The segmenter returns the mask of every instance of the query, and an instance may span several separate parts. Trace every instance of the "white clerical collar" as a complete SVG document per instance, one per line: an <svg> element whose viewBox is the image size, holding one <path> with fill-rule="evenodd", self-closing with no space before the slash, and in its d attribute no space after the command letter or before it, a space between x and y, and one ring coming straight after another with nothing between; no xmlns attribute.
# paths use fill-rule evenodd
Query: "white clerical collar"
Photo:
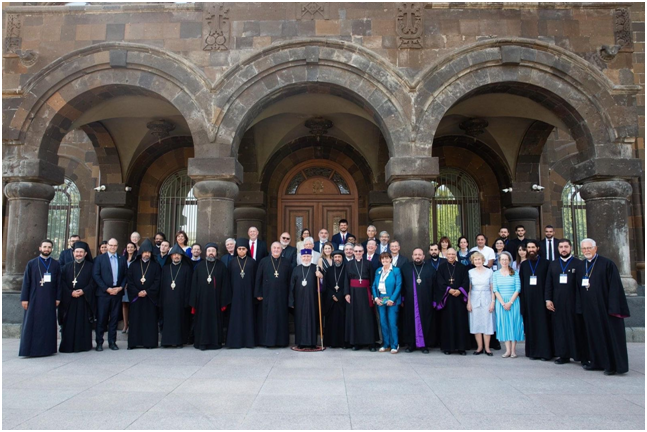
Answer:
<svg viewBox="0 0 647 432"><path fill-rule="evenodd" d="M197 257L196 259L196 257L192 257L191 260L194 261L200 261L201 259L201 257Z"/></svg>
<svg viewBox="0 0 647 432"><path fill-rule="evenodd" d="M569 255L569 256L565 258L560 255L560 258L563 259L561 260L565 262L569 260L572 256L573 255Z"/></svg>

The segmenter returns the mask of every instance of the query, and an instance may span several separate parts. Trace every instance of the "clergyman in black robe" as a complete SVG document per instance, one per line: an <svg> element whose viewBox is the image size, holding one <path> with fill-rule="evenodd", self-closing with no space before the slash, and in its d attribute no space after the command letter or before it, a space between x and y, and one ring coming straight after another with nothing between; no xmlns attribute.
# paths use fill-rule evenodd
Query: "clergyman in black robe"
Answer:
<svg viewBox="0 0 647 432"><path fill-rule="evenodd" d="M316 265L311 263L312 257L312 250L308 249L302 249L300 253L301 255L301 264L294 268L290 281L289 307L294 308L295 324L295 342L298 348L314 348L317 344L317 336L319 327L318 312L318 279L316 275Z"/></svg>
<svg viewBox="0 0 647 432"><path fill-rule="evenodd" d="M232 294L229 324L226 343L227 348L253 348L255 344L255 321L256 313L255 306L254 287L256 279L256 261L248 255L248 239L238 239L236 243L236 257L230 261L228 268Z"/></svg>
<svg viewBox="0 0 647 432"><path fill-rule="evenodd" d="M469 286L469 280L467 267L457 261L457 253L453 248L449 248L446 253L447 260L439 265L436 275L437 288L434 292L434 303L439 314L441 327L440 336L440 348L446 355L456 350L460 355L465 355L465 351L470 348L472 339L469 328L469 316L466 306L468 298L467 293Z"/></svg>
<svg viewBox="0 0 647 432"><path fill-rule="evenodd" d="M268 347L287 347L289 343L289 320L288 305L290 285L290 279L292 272L291 260L282 256L283 249L278 241L271 245L271 255L262 259L257 266L254 297L260 302L261 312L259 317L261 322L256 325L259 329L259 337L256 345Z"/></svg>
<svg viewBox="0 0 647 432"><path fill-rule="evenodd" d="M169 253L169 258L166 265L161 269L160 296L160 312L162 316L163 324L161 335L161 347L173 346L182 347L188 338L189 327L186 317L190 312L187 308L189 301L193 271L193 263L178 244L175 244Z"/></svg>
<svg viewBox="0 0 647 432"><path fill-rule="evenodd" d="M571 241L565 239L559 241L557 246L559 257L550 263L546 279L545 292L546 307L551 313L554 349L554 353L557 358L554 363L559 364L568 363L571 358L577 361L587 362L587 349L582 315L576 313L576 288L577 269L582 265L581 261L571 255Z"/></svg>
<svg viewBox="0 0 647 432"><path fill-rule="evenodd" d="M549 264L548 260L541 258L538 242L530 239L527 244L528 259L521 264L519 272L521 284L521 312L523 319L526 338L525 347L525 356L535 360L540 359L547 361L553 358L553 349L550 316L545 303L545 287Z"/></svg>
<svg viewBox="0 0 647 432"><path fill-rule="evenodd" d="M578 269L576 283L578 290L576 311L582 311L588 340L590 364L584 367L588 370L604 370L605 375L621 374L628 372L628 359L624 319L630 316L629 310L621 279L617 267L613 261L597 254L597 247L591 239L586 239L581 242L581 249L586 259L583 266Z"/></svg>
<svg viewBox="0 0 647 432"><path fill-rule="evenodd" d="M128 284L127 288L130 301L128 344L128 349L139 347L154 348L158 347L158 324L159 316L158 312L161 269L152 253L153 247L149 239L145 239L140 247L137 257L128 268L127 274Z"/></svg>
<svg viewBox="0 0 647 432"><path fill-rule="evenodd" d="M325 271L322 290L322 305L325 317L324 338L324 345L327 347L340 348L348 346L345 340L345 327L346 303L344 298L345 264L345 257L343 251L337 250L333 252L333 264Z"/></svg>
<svg viewBox="0 0 647 432"><path fill-rule="evenodd" d="M377 325L377 318L374 308L374 303L371 289L374 276L371 262L363 258L363 246L355 245L353 251L355 258L345 264L344 296L347 303L345 327L345 341L353 346L353 350L358 350L363 345L368 345L371 351L376 351L375 344L378 338Z"/></svg>
<svg viewBox="0 0 647 432"><path fill-rule="evenodd" d="M60 280L61 272L59 262L50 257L54 243L50 240L44 240L39 247L40 255L28 262L24 274L21 295L21 305L25 309L19 351L19 356L27 356L34 357L51 355L57 353L57 322L56 309L60 302Z"/></svg>
<svg viewBox="0 0 647 432"><path fill-rule="evenodd" d="M404 321L403 342L407 344L406 353L419 349L424 353L429 353L428 348L437 345L436 313L433 305L434 293L436 289L436 271L433 265L424 261L424 251L420 248L416 248L413 252L411 261L401 268L403 282L402 291L402 302L404 302Z"/></svg>
<svg viewBox="0 0 647 432"><path fill-rule="evenodd" d="M220 349L224 340L223 329L223 312L231 302L231 292L228 269L217 257L217 245L211 241L205 245L206 258L194 268L190 298L189 303L194 313L194 347L201 350Z"/></svg>
<svg viewBox="0 0 647 432"><path fill-rule="evenodd" d="M78 241L73 246L73 256L72 261L67 263L63 268L61 274L61 303L59 307L59 315L63 314L63 318L61 341L59 348L60 352L68 353L88 351L92 349L92 327L95 315L94 310L95 291L96 285L92 275L93 271L93 261L87 243Z"/></svg>

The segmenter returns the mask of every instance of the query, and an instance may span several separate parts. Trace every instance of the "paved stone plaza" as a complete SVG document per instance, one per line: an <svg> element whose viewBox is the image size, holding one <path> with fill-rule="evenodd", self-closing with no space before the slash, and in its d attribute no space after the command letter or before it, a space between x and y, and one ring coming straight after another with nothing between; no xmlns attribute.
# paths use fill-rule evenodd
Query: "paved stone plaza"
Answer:
<svg viewBox="0 0 647 432"><path fill-rule="evenodd" d="M561 366L525 358L503 359L497 351L494 357L445 355L435 350L429 355L358 352L335 349L317 353L300 353L285 349L272 350L264 348L200 352L194 348L91 352L26 359L17 357L19 339L3 339L3 429L442 429L645 429L645 345L629 343L630 372L626 375L607 377L600 372L587 372L575 364Z"/></svg>

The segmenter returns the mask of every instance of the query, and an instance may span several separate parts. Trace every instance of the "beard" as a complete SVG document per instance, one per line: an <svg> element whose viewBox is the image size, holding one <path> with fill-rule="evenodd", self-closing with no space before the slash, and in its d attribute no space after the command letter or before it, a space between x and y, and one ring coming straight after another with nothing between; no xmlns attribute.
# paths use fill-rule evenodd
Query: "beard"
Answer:
<svg viewBox="0 0 647 432"><path fill-rule="evenodd" d="M75 259L75 261L78 265L79 264L83 262L85 258L80 258L82 259Z"/></svg>
<svg viewBox="0 0 647 432"><path fill-rule="evenodd" d="M172 264L177 266L178 265L181 263L181 259L177 261L172 261Z"/></svg>
<svg viewBox="0 0 647 432"><path fill-rule="evenodd" d="M213 256L208 256L207 255L206 260L210 262L213 262L217 259Z"/></svg>
<svg viewBox="0 0 647 432"><path fill-rule="evenodd" d="M51 253L52 252L41 252L41 256L42 255L46 257L49 257Z"/></svg>
<svg viewBox="0 0 647 432"><path fill-rule="evenodd" d="M527 252L527 258L531 260L535 260L537 257L538 256L536 252Z"/></svg>
<svg viewBox="0 0 647 432"><path fill-rule="evenodd" d="M419 260L414 259L414 263L417 265L421 265L422 264L424 260L422 259L417 259Z"/></svg>
<svg viewBox="0 0 647 432"><path fill-rule="evenodd" d="M430 254L431 258L435 260L439 258L439 255L437 254L431 254L431 256Z"/></svg>
<svg viewBox="0 0 647 432"><path fill-rule="evenodd" d="M313 263L311 262L307 262L309 263L302 262L302 266L307 267L308 267Z"/></svg>
<svg viewBox="0 0 647 432"><path fill-rule="evenodd" d="M156 246L159 247L160 246L162 241L155 241Z"/></svg>
<svg viewBox="0 0 647 432"><path fill-rule="evenodd" d="M289 242L283 243L285 242L280 242L280 243L283 249L284 248L286 247L289 246L290 243Z"/></svg>
<svg viewBox="0 0 647 432"><path fill-rule="evenodd" d="M341 267L342 263L341 262L337 262L335 261L334 263L335 267Z"/></svg>

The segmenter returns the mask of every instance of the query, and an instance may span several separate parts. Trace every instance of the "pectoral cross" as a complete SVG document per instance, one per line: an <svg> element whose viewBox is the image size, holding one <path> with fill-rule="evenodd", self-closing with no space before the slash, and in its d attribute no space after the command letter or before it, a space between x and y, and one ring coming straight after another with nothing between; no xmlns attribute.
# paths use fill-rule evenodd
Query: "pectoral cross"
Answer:
<svg viewBox="0 0 647 432"><path fill-rule="evenodd" d="M245 274L244 270L243 272L242 270L240 273L241 278L244 278Z"/></svg>
<svg viewBox="0 0 647 432"><path fill-rule="evenodd" d="M72 282L73 286L74 289L76 284L77 284L77 280L75 277Z"/></svg>
<svg viewBox="0 0 647 432"><path fill-rule="evenodd" d="M210 275L209 275L207 279L207 282L210 283L211 283L212 279Z"/></svg>
<svg viewBox="0 0 647 432"><path fill-rule="evenodd" d="M41 288L43 285L44 287L44 282L45 284L43 277L40 281Z"/></svg>
<svg viewBox="0 0 647 432"><path fill-rule="evenodd" d="M454 283L454 278L449 278L449 281L450 285Z"/></svg>
<svg viewBox="0 0 647 432"><path fill-rule="evenodd" d="M140 280L143 285L146 281L146 279L143 275L142 278Z"/></svg>
<svg viewBox="0 0 647 432"><path fill-rule="evenodd" d="M277 279L279 275L278 271L277 270L276 272L275 270L274 275Z"/></svg>

